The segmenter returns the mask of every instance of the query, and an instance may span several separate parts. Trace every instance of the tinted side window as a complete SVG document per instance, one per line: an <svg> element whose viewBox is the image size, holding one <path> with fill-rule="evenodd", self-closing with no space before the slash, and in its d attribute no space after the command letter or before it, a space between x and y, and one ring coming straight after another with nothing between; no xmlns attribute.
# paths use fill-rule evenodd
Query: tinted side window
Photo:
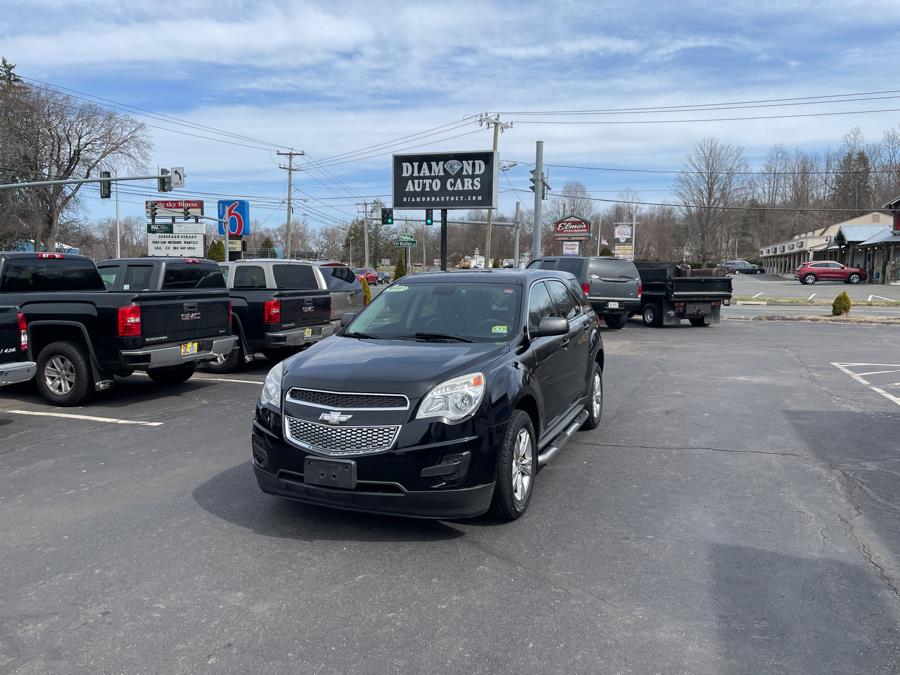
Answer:
<svg viewBox="0 0 900 675"><path fill-rule="evenodd" d="M539 269L541 265L542 261L540 260L533 260L527 265L526 269Z"/></svg>
<svg viewBox="0 0 900 675"><path fill-rule="evenodd" d="M336 266L334 267L321 267L320 270L325 278L327 286L330 291L341 291L348 292L358 290L362 287L354 273L350 268L343 266Z"/></svg>
<svg viewBox="0 0 900 675"><path fill-rule="evenodd" d="M105 287L108 290L113 289L115 282L119 268L114 266L115 267L98 268Z"/></svg>
<svg viewBox="0 0 900 675"><path fill-rule="evenodd" d="M236 266L234 279L233 288L266 288L266 284L265 273L262 267L253 265Z"/></svg>
<svg viewBox="0 0 900 675"><path fill-rule="evenodd" d="M224 278L217 265L190 263L168 263L166 267L163 283L162 290L194 288L225 288Z"/></svg>
<svg viewBox="0 0 900 675"><path fill-rule="evenodd" d="M581 311L580 304L576 303L575 299L570 292L562 282L554 280L547 280L547 285L557 309L558 314L570 320L579 315Z"/></svg>
<svg viewBox="0 0 900 675"><path fill-rule="evenodd" d="M150 284L153 268L151 265L128 265L125 272L123 286L123 290L130 291L141 291L150 290Z"/></svg>
<svg viewBox="0 0 900 675"><path fill-rule="evenodd" d="M584 264L584 260L581 258L560 258L558 262L557 270L569 272L576 276L576 278L581 278Z"/></svg>
<svg viewBox="0 0 900 675"><path fill-rule="evenodd" d="M276 287L280 289L298 289L303 290L318 289L318 284L312 265L300 264L274 264L273 269Z"/></svg>
<svg viewBox="0 0 900 675"><path fill-rule="evenodd" d="M4 265L2 287L3 292L20 292L106 290L103 282L94 264L89 260L61 259L35 259L27 258L21 259L9 258Z"/></svg>
<svg viewBox="0 0 900 675"><path fill-rule="evenodd" d="M541 320L546 317L554 316L555 309L549 293L544 283L537 283L532 286L529 297L528 314L528 322L529 330L534 330L538 328Z"/></svg>

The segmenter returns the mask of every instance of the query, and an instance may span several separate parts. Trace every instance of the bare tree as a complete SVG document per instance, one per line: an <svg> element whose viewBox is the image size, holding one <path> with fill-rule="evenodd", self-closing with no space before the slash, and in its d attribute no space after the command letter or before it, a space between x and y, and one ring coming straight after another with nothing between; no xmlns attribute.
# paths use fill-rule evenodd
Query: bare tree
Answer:
<svg viewBox="0 0 900 675"><path fill-rule="evenodd" d="M706 138L699 142L685 164L683 173L679 174L675 186L675 192L681 202L687 244L700 262L706 263L714 258L729 254L734 250L736 225L739 219L729 208L744 204L748 195L747 164L742 148L725 143L713 138Z"/></svg>

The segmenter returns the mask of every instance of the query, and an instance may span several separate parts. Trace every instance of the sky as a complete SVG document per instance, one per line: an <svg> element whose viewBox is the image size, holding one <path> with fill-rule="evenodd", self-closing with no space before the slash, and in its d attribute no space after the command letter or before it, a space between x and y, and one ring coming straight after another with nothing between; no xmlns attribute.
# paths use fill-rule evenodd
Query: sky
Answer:
<svg viewBox="0 0 900 675"><path fill-rule="evenodd" d="M610 112L592 115L535 115L539 112L677 106L822 96L894 90L899 53L900 1L886 0L612 2L595 1L439 2L292 2L184 0L166 3L125 0L4 0L0 21L0 54L16 65L20 75L121 110L124 106L146 125L154 146L150 166L185 166L187 188L169 197L206 197L208 213L219 196L251 195L251 217L272 226L285 222L286 174L277 150L304 150L295 179L295 214L316 228L352 219L359 203L378 197L390 203L390 156L392 152L491 149L491 132L477 121L480 113L495 113L513 126L500 135L500 159L516 163L501 175L501 211L512 212L516 200L533 204L528 178L537 140L544 140L544 162L550 165L678 170L697 141L710 136L743 147L752 166L759 167L772 144L815 150L838 147L845 133L858 126L870 142L900 123L900 92L881 94L874 100L693 112ZM596 198L611 199L629 189L648 202L671 199L672 174L603 171L549 166L550 182L555 190L571 179L581 181ZM132 184L122 196L122 216L143 214L143 199L158 197L151 185ZM85 205L89 218L112 216L112 203L86 193ZM709 121L713 118L807 114L817 117Z"/></svg>

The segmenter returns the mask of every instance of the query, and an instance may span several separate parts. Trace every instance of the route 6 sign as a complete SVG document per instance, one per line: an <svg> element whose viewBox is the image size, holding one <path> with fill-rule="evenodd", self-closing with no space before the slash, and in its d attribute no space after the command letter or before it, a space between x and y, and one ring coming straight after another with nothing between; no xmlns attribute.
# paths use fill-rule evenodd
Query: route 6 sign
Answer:
<svg viewBox="0 0 900 675"><path fill-rule="evenodd" d="M245 236L250 234L249 203L247 200L218 200L218 219L227 223L229 236ZM221 222L218 225L218 232L221 237L225 235L225 223Z"/></svg>

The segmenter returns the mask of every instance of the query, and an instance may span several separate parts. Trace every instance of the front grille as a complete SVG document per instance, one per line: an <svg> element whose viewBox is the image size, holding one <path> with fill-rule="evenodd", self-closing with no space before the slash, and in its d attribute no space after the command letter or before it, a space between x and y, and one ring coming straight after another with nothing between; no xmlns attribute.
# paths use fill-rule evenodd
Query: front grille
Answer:
<svg viewBox="0 0 900 675"><path fill-rule="evenodd" d="M295 402L320 407L332 409L356 410L365 409L397 409L406 410L409 406L409 401L405 396L394 394L353 393L333 392L309 389L292 388L288 394L289 399Z"/></svg>
<svg viewBox="0 0 900 675"><path fill-rule="evenodd" d="M335 456L362 455L387 451L393 446L400 429L400 425L376 426L329 426L285 416L285 430L289 440L304 448L324 454Z"/></svg>

